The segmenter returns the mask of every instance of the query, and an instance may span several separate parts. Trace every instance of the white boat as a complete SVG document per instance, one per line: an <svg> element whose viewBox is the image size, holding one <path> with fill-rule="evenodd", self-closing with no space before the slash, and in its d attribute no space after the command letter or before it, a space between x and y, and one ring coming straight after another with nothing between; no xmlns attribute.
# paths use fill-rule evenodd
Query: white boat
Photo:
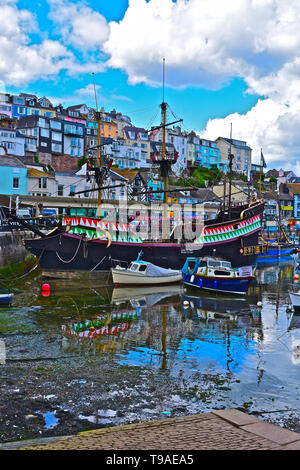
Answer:
<svg viewBox="0 0 300 470"><path fill-rule="evenodd" d="M117 265L116 267L111 269L113 282L116 286L125 285L133 285L137 286L146 285L160 285L177 283L182 281L182 275L181 270L175 270L162 268L151 263L140 260L141 252L136 261L131 262L127 269Z"/></svg>
<svg viewBox="0 0 300 470"><path fill-rule="evenodd" d="M290 292L289 294L293 308L296 309L300 309L300 292L298 293L293 292L295 293Z"/></svg>

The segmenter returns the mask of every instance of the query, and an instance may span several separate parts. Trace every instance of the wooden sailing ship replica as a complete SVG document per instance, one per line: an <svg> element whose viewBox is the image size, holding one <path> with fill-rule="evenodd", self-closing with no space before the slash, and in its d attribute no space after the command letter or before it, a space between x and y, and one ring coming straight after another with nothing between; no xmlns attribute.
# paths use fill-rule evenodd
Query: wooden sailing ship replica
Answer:
<svg viewBox="0 0 300 470"><path fill-rule="evenodd" d="M164 100L164 78L163 80L163 99L161 105L162 118L160 127L163 134L161 155L152 154L151 157L154 164L159 167L161 177L164 181L163 200L163 211L161 236L157 239L143 238L133 229L133 223L123 223L101 219L101 191L105 187L105 183L111 163L102 152L100 129L101 116L97 106L98 134L97 157L88 159L88 171L94 173L98 194L98 204L97 217L78 217L65 216L56 228L47 234L37 231L37 237L24 240L25 247L38 258L43 274L51 277L69 277L74 275L107 273L112 267L113 260L121 260L129 263L136 258L142 249L144 260L165 268L182 269L187 256L201 257L206 256L219 256L231 261L233 266L249 265L255 261L258 248L258 237L261 230L264 201L258 201L240 206L232 206L230 194L227 203L224 196L224 204L215 219L205 221L201 232L198 237L188 244L185 239L175 239L167 234L166 223L169 219L168 202L168 179L172 166L176 161L178 154L166 152L166 127L172 123L166 124L166 114L167 104ZM231 171L233 155L229 154L229 167Z"/></svg>

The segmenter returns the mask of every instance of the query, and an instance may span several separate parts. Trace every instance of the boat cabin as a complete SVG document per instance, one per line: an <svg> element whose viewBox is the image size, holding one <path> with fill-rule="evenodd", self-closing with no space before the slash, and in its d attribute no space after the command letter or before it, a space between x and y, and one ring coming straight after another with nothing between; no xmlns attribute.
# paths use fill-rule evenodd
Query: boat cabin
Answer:
<svg viewBox="0 0 300 470"><path fill-rule="evenodd" d="M239 271L231 267L231 262L223 260L219 260L215 258L206 257L204 258L187 258L183 268L183 273L192 275L199 274L204 276L233 277L239 277Z"/></svg>
<svg viewBox="0 0 300 470"><path fill-rule="evenodd" d="M147 262L135 261L133 263L132 261L128 267L128 271L134 272L137 273L145 274L147 269L148 264Z"/></svg>

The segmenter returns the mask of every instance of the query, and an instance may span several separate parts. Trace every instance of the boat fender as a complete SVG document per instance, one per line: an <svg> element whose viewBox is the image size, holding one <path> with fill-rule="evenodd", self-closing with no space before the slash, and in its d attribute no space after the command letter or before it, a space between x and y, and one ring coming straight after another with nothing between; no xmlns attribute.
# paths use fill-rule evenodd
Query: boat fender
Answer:
<svg viewBox="0 0 300 470"><path fill-rule="evenodd" d="M262 302L260 301L257 302L257 307L262 307Z"/></svg>
<svg viewBox="0 0 300 470"><path fill-rule="evenodd" d="M192 275L190 279L190 282L194 282L194 275Z"/></svg>

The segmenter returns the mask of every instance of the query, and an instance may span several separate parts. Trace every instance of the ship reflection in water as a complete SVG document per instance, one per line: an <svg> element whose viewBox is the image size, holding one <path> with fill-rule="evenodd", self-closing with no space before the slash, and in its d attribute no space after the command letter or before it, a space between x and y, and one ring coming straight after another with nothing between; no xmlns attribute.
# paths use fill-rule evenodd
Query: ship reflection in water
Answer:
<svg viewBox="0 0 300 470"><path fill-rule="evenodd" d="M143 375L149 375L162 385L150 393L151 398L159 400L161 388L173 389L169 396L177 396L185 386L185 392L180 398L190 413L204 411L205 405L186 394L186 387L197 387L204 392L207 386L216 401L209 406L237 407L252 401L254 409L272 410L276 400L276 409L299 408L298 400L300 356L300 316L287 309L290 303L289 291L294 279L294 263L282 263L258 268L255 279L244 297L218 295L179 285L157 287L125 288L113 288L82 280L79 289L77 280L51 282L51 291L48 297L42 297L40 277L30 284L30 290L26 287L15 296L10 306L0 312L0 331L10 333L0 339L6 343L6 361L17 360L35 360L46 355L54 360L58 359L68 367L68 360L77 362L84 368L85 360L87 365L84 380L93 382L95 366L100 370L119 370L120 382L111 382L117 387L122 387L122 380L131 380L132 369ZM70 368L68 373L77 381L79 372ZM28 331L25 348L25 336L17 332ZM5 362L2 343L1 363ZM88 365L92 358L93 367Z"/></svg>

